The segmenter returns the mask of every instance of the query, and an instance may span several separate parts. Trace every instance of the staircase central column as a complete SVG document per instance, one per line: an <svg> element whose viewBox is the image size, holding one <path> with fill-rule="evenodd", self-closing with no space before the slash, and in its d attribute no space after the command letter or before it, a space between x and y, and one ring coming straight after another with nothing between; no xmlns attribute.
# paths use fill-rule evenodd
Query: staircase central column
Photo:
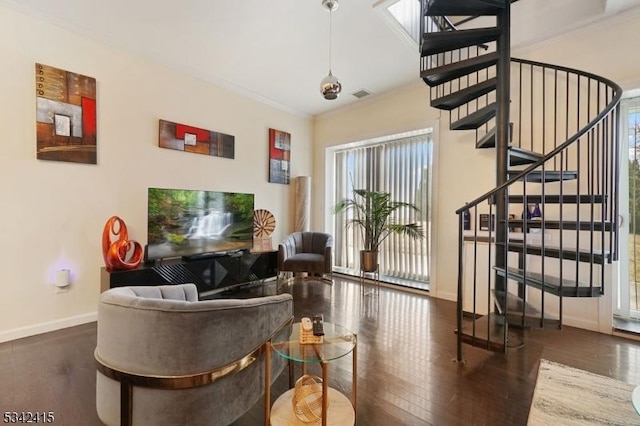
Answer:
<svg viewBox="0 0 640 426"><path fill-rule="evenodd" d="M496 185L499 186L507 180L508 163L509 129L510 119L509 115L510 103L510 70L511 66L510 45L510 0L504 0L506 6L497 14L497 27L502 31L497 41L497 50L499 57L497 64L496 113ZM496 256L495 263L497 267L506 269L506 258L508 234L506 223L508 216L508 204L506 198L506 190L497 194L496 201ZM496 290L501 291L506 290L506 279L496 274L495 278Z"/></svg>

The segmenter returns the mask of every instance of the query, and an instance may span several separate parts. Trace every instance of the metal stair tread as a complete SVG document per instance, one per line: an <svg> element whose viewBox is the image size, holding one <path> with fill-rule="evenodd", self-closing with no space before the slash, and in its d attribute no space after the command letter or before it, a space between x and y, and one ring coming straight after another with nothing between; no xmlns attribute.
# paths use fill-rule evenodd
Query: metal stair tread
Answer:
<svg viewBox="0 0 640 426"><path fill-rule="evenodd" d="M495 148L495 144L496 128L492 127L481 139L476 142L476 148L480 149Z"/></svg>
<svg viewBox="0 0 640 426"><path fill-rule="evenodd" d="M512 240L506 244L508 251L522 253L526 251L527 254L570 260L577 260L583 262L593 262L598 264L611 263L611 253L594 250L592 251L586 249L566 248L561 248L556 246L545 244L544 246L539 244L534 244L527 242L526 247L523 240ZM504 245L504 243L496 242L496 245Z"/></svg>
<svg viewBox="0 0 640 426"><path fill-rule="evenodd" d="M509 147L509 161L511 166L516 166L523 165L532 164L543 158L543 156L535 152L516 147Z"/></svg>
<svg viewBox="0 0 640 426"><path fill-rule="evenodd" d="M539 310L531 304L526 302L521 298L510 292L506 292L506 310L504 309L505 291L492 290L496 306L502 316L506 315L509 326L514 326L522 328L543 328L551 326L557 326L561 323L558 318L545 314L544 318Z"/></svg>
<svg viewBox="0 0 640 426"><path fill-rule="evenodd" d="M444 110L451 110L469 102L495 90L497 82L497 78L494 77L490 79L442 97L434 99L430 102L432 107Z"/></svg>
<svg viewBox="0 0 640 426"><path fill-rule="evenodd" d="M563 180L575 180L577 177L577 171L540 171L536 170L529 173L519 180L524 180L527 182L540 183L547 182L557 182ZM522 172L517 170L509 170L507 173L509 180Z"/></svg>
<svg viewBox="0 0 640 426"><path fill-rule="evenodd" d="M494 102L486 106L450 124L450 130L474 130L481 126L496 115L496 103Z"/></svg>
<svg viewBox="0 0 640 426"><path fill-rule="evenodd" d="M421 77L428 86L433 87L477 71L487 68L496 64L499 56L497 52L493 52L472 58L436 67L421 71Z"/></svg>
<svg viewBox="0 0 640 426"><path fill-rule="evenodd" d="M479 16L494 15L499 11L504 8L504 3L500 1L477 1L453 2L450 0L432 0L429 4L426 12L426 16L441 16L445 15L458 16Z"/></svg>
<svg viewBox="0 0 640 426"><path fill-rule="evenodd" d="M507 221L511 227L516 227L534 229L538 229L542 228L549 229L575 230L590 231L592 230L597 231L604 231L608 232L613 230L613 223L609 221L581 221L559 220L547 220L549 219L539 220L510 219Z"/></svg>
<svg viewBox="0 0 640 426"><path fill-rule="evenodd" d="M510 146L509 149L509 164L512 166L518 166L532 164L543 158L543 156L535 152L523 149L518 147ZM480 149L495 148L496 127L492 127L485 135L476 142L476 148Z"/></svg>
<svg viewBox="0 0 640 426"><path fill-rule="evenodd" d="M493 314L488 314L470 321L470 323L464 324L461 332L457 331L462 342L478 347L490 350L496 352L504 352L505 348L504 339L504 325L497 320L497 316ZM474 331L474 324L475 326L475 334Z"/></svg>
<svg viewBox="0 0 640 426"><path fill-rule="evenodd" d="M597 194L584 195L582 194L545 194L544 196L540 194L533 194L529 195L509 195L508 197L509 203L518 204L536 203L557 204L563 203L574 204L590 204L592 203L597 204L606 202L608 196Z"/></svg>
<svg viewBox="0 0 640 426"><path fill-rule="evenodd" d="M494 41L499 37L501 30L493 26L488 28L479 28L464 30L436 32L437 33L428 33L423 37L422 48L421 52L423 56L427 56L476 45Z"/></svg>
<svg viewBox="0 0 640 426"><path fill-rule="evenodd" d="M506 292L506 310L505 307L504 298L505 292L492 289L491 292L494 298L498 312L503 316L505 313L514 312L522 313L524 308L524 314L528 316L533 316L540 315L540 311L530 304L526 303L519 297L510 292ZM494 269L498 269L495 266Z"/></svg>
<svg viewBox="0 0 640 426"><path fill-rule="evenodd" d="M601 287L591 287L585 284L576 284L575 280L563 279L561 281L559 277L548 275L544 275L540 273L522 270L518 268L508 267L507 272L502 268L495 266L492 268L500 275L504 277L506 275L508 279L513 279L528 286L536 288L557 296L566 297L597 297L601 296Z"/></svg>

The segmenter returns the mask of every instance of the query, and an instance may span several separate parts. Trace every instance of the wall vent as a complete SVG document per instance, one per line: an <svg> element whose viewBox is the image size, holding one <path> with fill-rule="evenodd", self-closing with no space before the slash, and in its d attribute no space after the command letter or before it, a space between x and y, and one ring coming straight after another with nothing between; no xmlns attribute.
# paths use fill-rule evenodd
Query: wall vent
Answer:
<svg viewBox="0 0 640 426"><path fill-rule="evenodd" d="M361 99L362 98L370 95L372 94L368 91L364 89L361 89L351 94L357 98Z"/></svg>

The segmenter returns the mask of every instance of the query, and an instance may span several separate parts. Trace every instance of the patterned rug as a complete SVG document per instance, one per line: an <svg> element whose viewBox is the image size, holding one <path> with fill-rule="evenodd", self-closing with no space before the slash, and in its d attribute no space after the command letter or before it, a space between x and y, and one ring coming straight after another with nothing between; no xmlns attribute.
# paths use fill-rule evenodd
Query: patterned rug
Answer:
<svg viewBox="0 0 640 426"><path fill-rule="evenodd" d="M640 418L633 408L631 401L631 393L635 386L624 382L587 372L543 359L541 360L527 426L551 425L555 426L566 425L640 425Z"/></svg>

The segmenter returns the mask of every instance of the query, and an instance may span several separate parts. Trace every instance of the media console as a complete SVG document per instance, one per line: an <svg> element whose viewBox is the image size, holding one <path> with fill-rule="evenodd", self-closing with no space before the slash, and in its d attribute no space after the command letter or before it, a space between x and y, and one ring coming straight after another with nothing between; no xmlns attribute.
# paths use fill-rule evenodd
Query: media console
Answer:
<svg viewBox="0 0 640 426"><path fill-rule="evenodd" d="M105 267L101 268L101 292L114 287L142 285L159 285L193 283L197 286L199 294L204 295L222 291L240 285L275 277L277 273L277 251L268 251L266 252L242 252L215 256L193 260L174 259L163 261L157 261L152 265L142 265L135 269L123 271L107 271Z"/></svg>

